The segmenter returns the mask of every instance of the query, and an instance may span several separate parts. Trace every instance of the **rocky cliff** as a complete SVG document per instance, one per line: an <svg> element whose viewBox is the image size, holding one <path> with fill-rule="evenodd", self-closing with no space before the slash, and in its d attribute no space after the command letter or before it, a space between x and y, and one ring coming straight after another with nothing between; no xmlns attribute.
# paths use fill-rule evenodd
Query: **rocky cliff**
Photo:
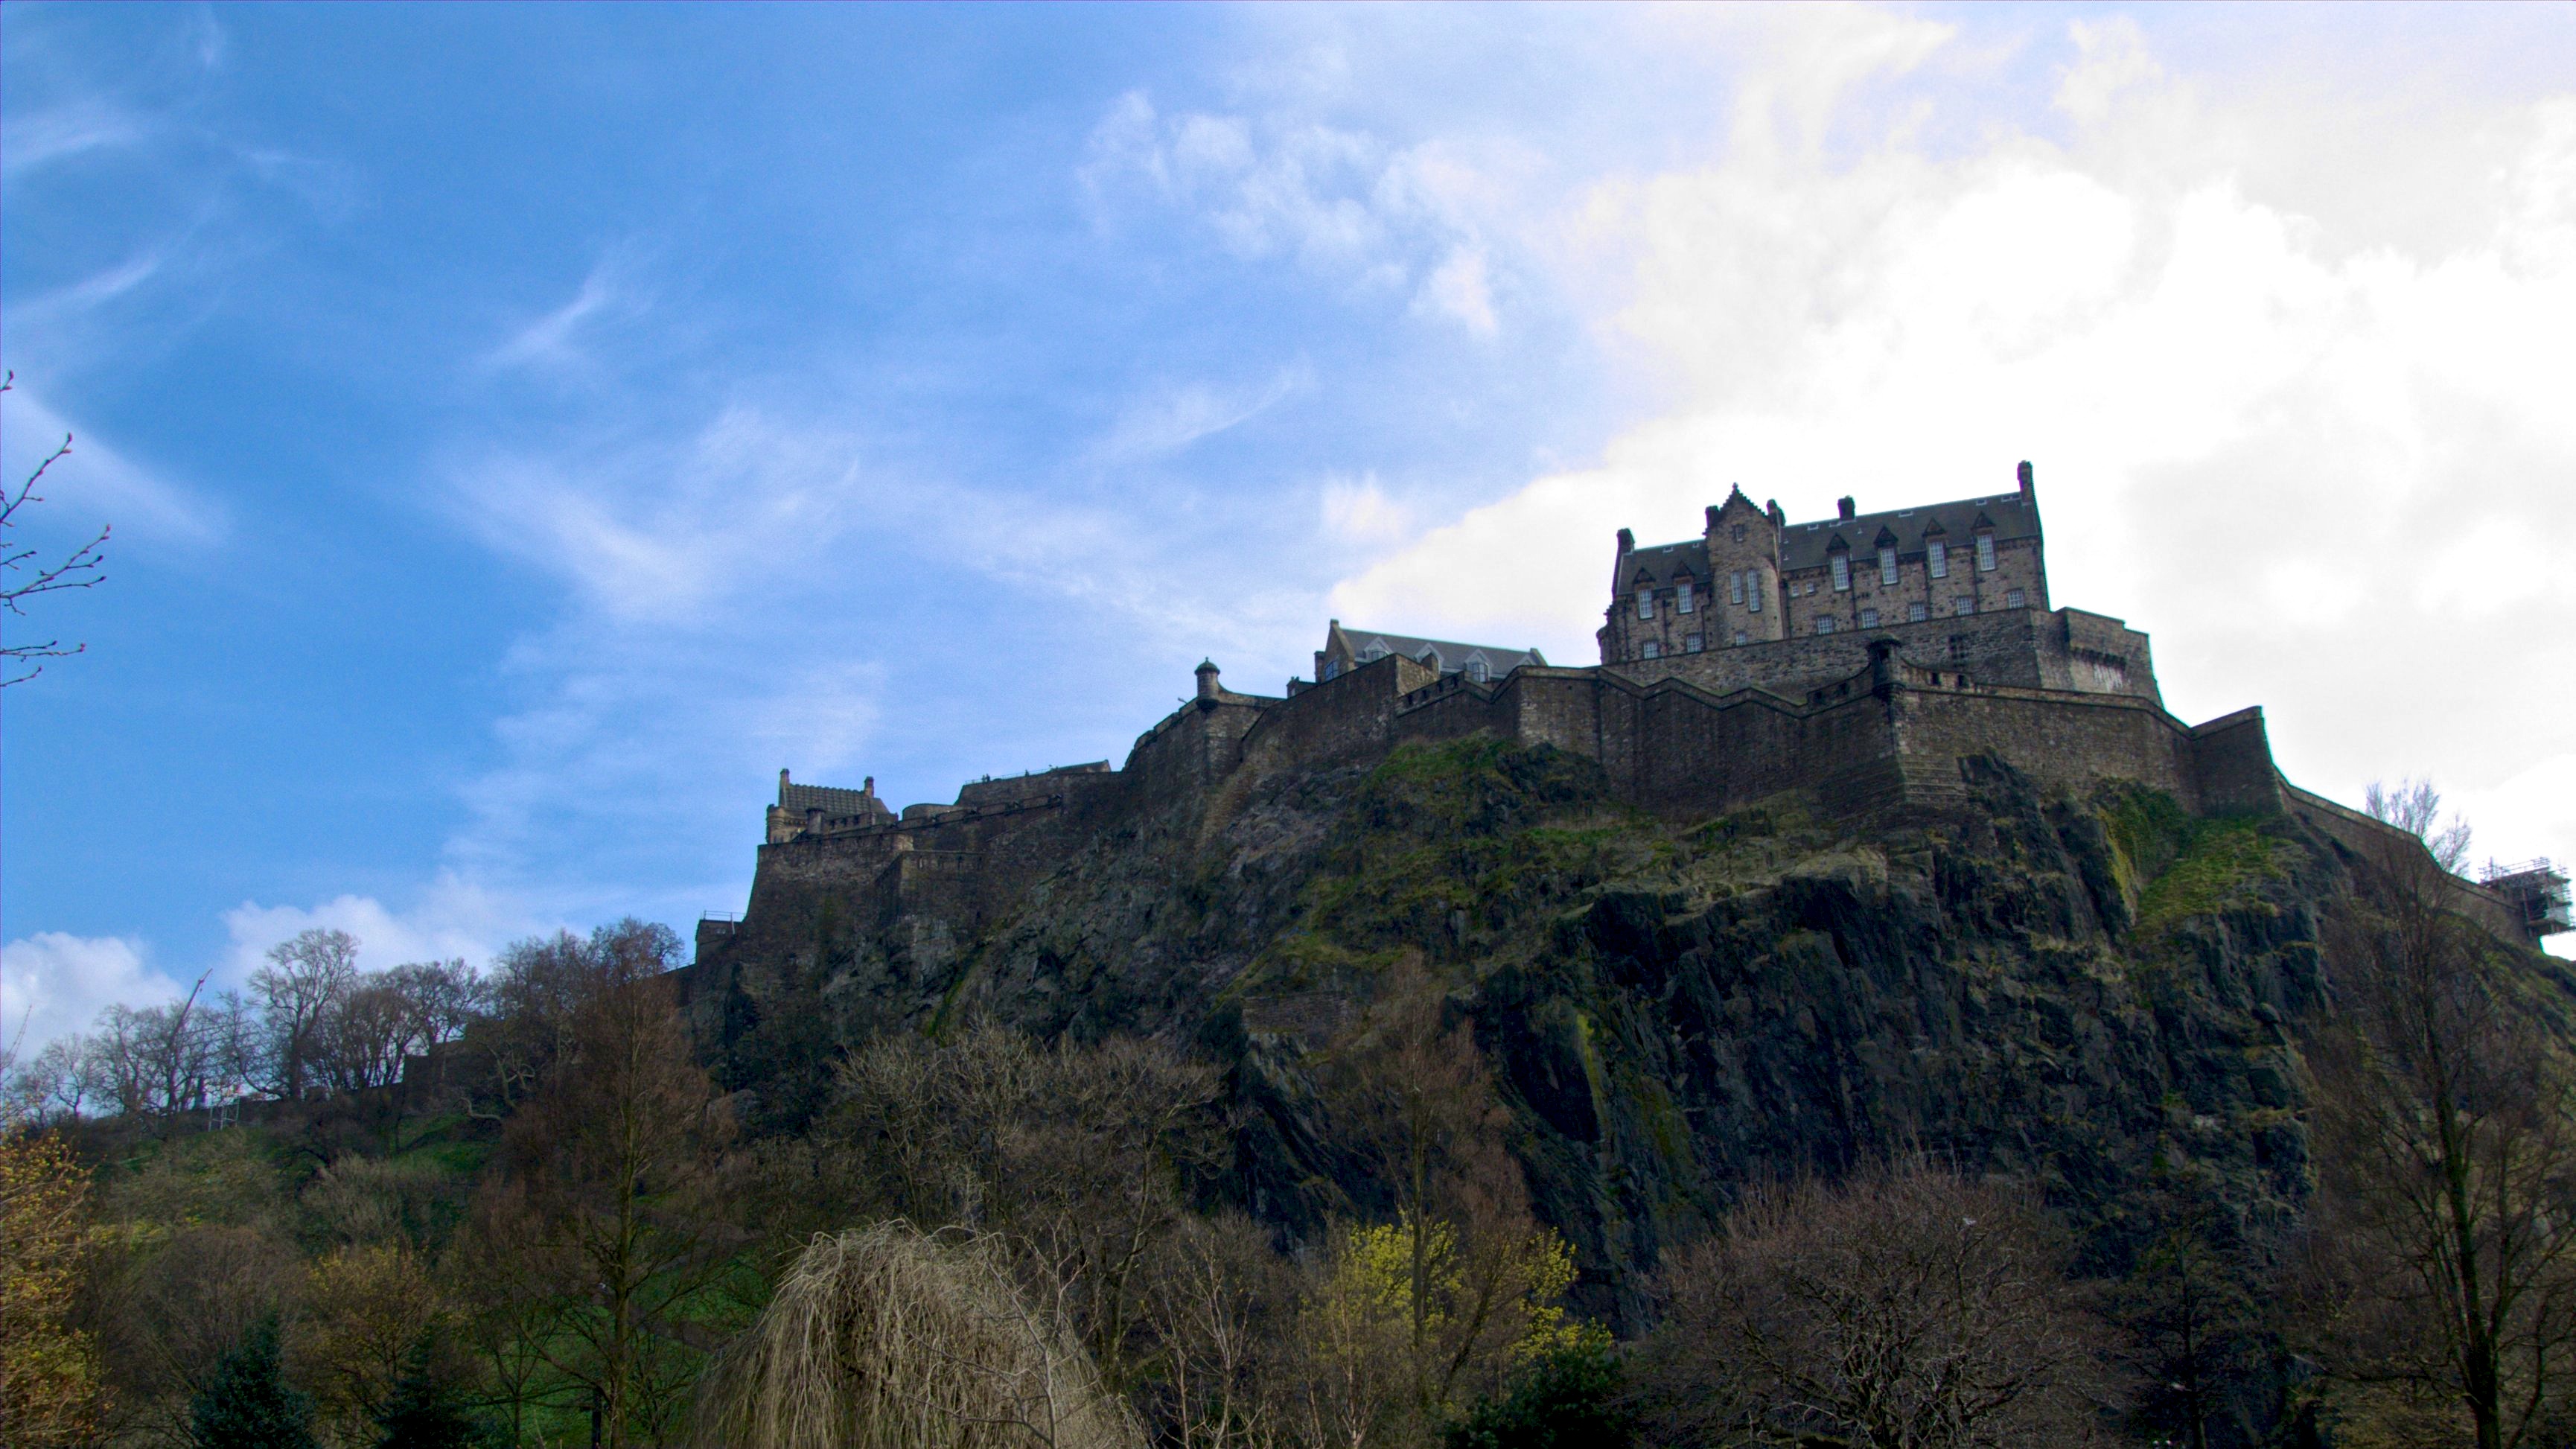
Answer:
<svg viewBox="0 0 2576 1449"><path fill-rule="evenodd" d="M1042 1036L1158 1035L1224 1063L1237 1114L1235 1179L1215 1188L1292 1228L1370 1192L1336 1143L1317 1076L1393 971L1428 971L1484 1049L1538 1210L1576 1243L1593 1308L1624 1319L1661 1244L1698 1229L1748 1181L1914 1148L2039 1181L2094 1254L2116 1261L2150 1187L2186 1181L2252 1227L2295 1212L2309 1176L2298 1031L2326 1002L2318 919L2343 879L2335 845L2290 814L2194 817L2160 792L2113 780L2081 794L2043 787L1996 760L1963 760L1956 806L1871 819L1831 818L1794 791L1710 820L1659 818L1619 804L1592 761L1552 748L1475 738L1401 748L1378 763L1275 776L1238 796L1133 817L1102 830L1004 909L965 929L823 892L700 974L693 1005L757 1123L792 1131L820 1099L834 1047L872 1034L994 1019Z"/></svg>

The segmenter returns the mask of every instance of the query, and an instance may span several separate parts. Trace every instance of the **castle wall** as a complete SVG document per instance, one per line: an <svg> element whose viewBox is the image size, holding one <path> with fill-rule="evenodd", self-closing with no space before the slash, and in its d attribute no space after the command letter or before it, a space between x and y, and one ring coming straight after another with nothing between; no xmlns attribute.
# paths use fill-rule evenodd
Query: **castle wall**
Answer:
<svg viewBox="0 0 2576 1449"><path fill-rule="evenodd" d="M2069 609L2048 613L2031 609L1885 626L1870 631L1796 635L1773 642L1603 666L1639 683L1674 677L1720 695L1753 686L1792 700L1867 668L1872 640L1894 639L1906 659L1920 666L1963 669L1984 684L2135 695L2152 701L2157 698L2147 637L2116 619Z"/></svg>

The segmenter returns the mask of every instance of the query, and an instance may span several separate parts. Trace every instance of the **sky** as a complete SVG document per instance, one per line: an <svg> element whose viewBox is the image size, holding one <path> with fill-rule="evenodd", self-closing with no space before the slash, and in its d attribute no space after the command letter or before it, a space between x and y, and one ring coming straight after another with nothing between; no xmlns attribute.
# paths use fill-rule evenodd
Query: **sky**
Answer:
<svg viewBox="0 0 2576 1449"><path fill-rule="evenodd" d="M2576 851L2576 14L2567 7L195 7L7 5L0 26L0 461L14 480L72 432L21 540L58 551L113 523L108 581L7 626L88 646L0 697L0 1010L23 1049L85 1025L103 1004L238 984L271 944L314 924L351 930L367 965L491 953L517 937L634 914L677 926L742 906L775 771L924 802L981 775L1111 759L1187 693L1202 655L1256 693L1308 671L1326 621L1523 647L1590 663L1617 528L1677 540L1734 484L1803 518L2000 491L2035 462L2055 598L2148 631L2168 708L2190 722L2260 703L2289 779L2348 802L2376 778L2431 777L2499 860Z"/></svg>

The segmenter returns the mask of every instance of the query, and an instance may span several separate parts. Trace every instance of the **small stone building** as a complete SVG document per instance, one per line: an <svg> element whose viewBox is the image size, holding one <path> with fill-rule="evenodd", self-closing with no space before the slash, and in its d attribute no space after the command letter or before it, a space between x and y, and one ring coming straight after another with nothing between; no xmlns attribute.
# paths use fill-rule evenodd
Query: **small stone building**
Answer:
<svg viewBox="0 0 2576 1449"><path fill-rule="evenodd" d="M1545 666L1547 662L1538 649L1475 644L1372 631L1346 630L1339 619L1329 621L1326 645L1315 653L1315 683L1327 682L1364 664L1392 656L1402 656L1444 675L1459 675L1479 683L1501 680L1522 666ZM1292 694L1306 681L1291 681Z"/></svg>

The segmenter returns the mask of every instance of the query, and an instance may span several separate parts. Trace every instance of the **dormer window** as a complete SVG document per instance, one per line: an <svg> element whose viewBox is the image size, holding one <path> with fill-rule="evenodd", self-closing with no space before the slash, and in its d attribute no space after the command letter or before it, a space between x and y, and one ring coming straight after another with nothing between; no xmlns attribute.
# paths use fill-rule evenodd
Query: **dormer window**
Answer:
<svg viewBox="0 0 2576 1449"><path fill-rule="evenodd" d="M1676 590L1677 613L1690 615L1694 610L1694 587L1692 579L1684 578L1677 583Z"/></svg>
<svg viewBox="0 0 2576 1449"><path fill-rule="evenodd" d="M1929 576L1934 579L1945 579L1948 575L1947 549L1945 541L1936 538L1927 541L1927 560Z"/></svg>
<svg viewBox="0 0 2576 1449"><path fill-rule="evenodd" d="M1739 570L1730 574L1730 603L1737 605L1744 604L1746 596L1746 572Z"/></svg>
<svg viewBox="0 0 2576 1449"><path fill-rule="evenodd" d="M1442 659L1436 648L1426 647L1418 658L1418 661L1435 672L1439 672L1442 667Z"/></svg>
<svg viewBox="0 0 2576 1449"><path fill-rule="evenodd" d="M1897 550L1892 546L1883 545L1878 549L1879 581L1882 586L1894 586L1898 580L1898 565Z"/></svg>
<svg viewBox="0 0 2576 1449"><path fill-rule="evenodd" d="M1995 541L1993 534L1980 532L1975 538L1977 569L1981 572L1993 571L1997 568Z"/></svg>
<svg viewBox="0 0 2576 1449"><path fill-rule="evenodd" d="M1851 586L1851 574L1848 553L1837 551L1831 555L1830 561L1833 590L1840 592L1849 590Z"/></svg>
<svg viewBox="0 0 2576 1449"><path fill-rule="evenodd" d="M1653 620L1656 616L1653 588L1640 588L1636 595L1637 617L1642 620Z"/></svg>
<svg viewBox="0 0 2576 1449"><path fill-rule="evenodd" d="M1465 666L1464 672L1469 680L1480 683L1488 682L1490 674L1488 662L1481 654L1471 655Z"/></svg>

